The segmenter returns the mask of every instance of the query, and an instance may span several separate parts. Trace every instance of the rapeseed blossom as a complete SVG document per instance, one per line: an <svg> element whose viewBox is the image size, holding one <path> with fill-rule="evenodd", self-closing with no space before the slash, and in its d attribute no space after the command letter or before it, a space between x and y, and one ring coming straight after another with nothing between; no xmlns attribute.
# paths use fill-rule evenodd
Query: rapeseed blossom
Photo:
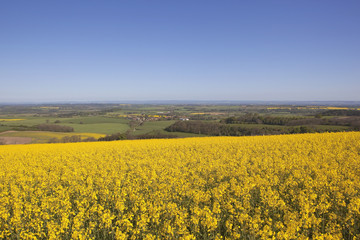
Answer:
<svg viewBox="0 0 360 240"><path fill-rule="evenodd" d="M14 146L0 146L0 239L7 239L272 239L360 239L360 133L335 133L246 137L218 137L85 143L45 144Z"/></svg>

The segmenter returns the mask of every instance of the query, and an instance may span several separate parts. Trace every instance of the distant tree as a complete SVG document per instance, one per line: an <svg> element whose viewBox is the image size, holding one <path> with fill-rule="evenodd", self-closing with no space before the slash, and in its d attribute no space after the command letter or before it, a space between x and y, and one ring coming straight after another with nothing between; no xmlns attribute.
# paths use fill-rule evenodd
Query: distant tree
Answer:
<svg viewBox="0 0 360 240"><path fill-rule="evenodd" d="M81 142L81 137L78 135L74 135L72 136L66 136L61 139L61 142L65 143L76 142Z"/></svg>
<svg viewBox="0 0 360 240"><path fill-rule="evenodd" d="M84 139L83 138L82 142L93 142L97 141L97 139L93 137L89 137Z"/></svg>
<svg viewBox="0 0 360 240"><path fill-rule="evenodd" d="M179 136L167 134L164 134L158 131L155 131L153 132L140 135L137 135L133 136L133 139L152 139L169 138L176 138Z"/></svg>
<svg viewBox="0 0 360 240"><path fill-rule="evenodd" d="M321 115L326 116L360 116L360 111L358 110L328 110L321 113L323 114Z"/></svg>
<svg viewBox="0 0 360 240"><path fill-rule="evenodd" d="M300 133L308 133L312 132L312 129L308 128L310 127L304 126L300 126Z"/></svg>
<svg viewBox="0 0 360 240"><path fill-rule="evenodd" d="M98 141L110 141L123 140L127 139L126 134L120 133L116 133L114 134L108 135L104 137L99 138Z"/></svg>
<svg viewBox="0 0 360 240"><path fill-rule="evenodd" d="M53 138L49 139L48 143L60 143L60 139L56 138Z"/></svg>
<svg viewBox="0 0 360 240"><path fill-rule="evenodd" d="M45 131L58 132L73 132L74 130L73 128L68 126L64 126L52 124L39 124L41 125L37 125L36 128L41 131Z"/></svg>
<svg viewBox="0 0 360 240"><path fill-rule="evenodd" d="M56 138L52 138L47 142L50 143L65 143L82 142L93 142L98 140L93 137L89 137L82 140L80 135L74 135L72 136L66 136L60 139Z"/></svg>

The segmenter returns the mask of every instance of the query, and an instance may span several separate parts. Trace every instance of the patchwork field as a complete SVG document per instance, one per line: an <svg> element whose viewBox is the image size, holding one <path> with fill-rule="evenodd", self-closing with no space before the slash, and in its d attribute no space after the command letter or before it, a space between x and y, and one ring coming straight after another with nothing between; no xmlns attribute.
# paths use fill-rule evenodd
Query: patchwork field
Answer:
<svg viewBox="0 0 360 240"><path fill-rule="evenodd" d="M0 146L0 238L12 239L202 239L354 239L360 236L360 132L332 133L247 137L216 137L152 140L140 140L109 142Z"/></svg>
<svg viewBox="0 0 360 240"><path fill-rule="evenodd" d="M13 136L3 136L0 140L0 144L41 143L54 143L60 138L60 142L70 142L83 141L76 136L71 139L61 140L61 138L74 136L94 134L108 135L107 140L132 139L167 138L199 137L208 136L241 136L272 135L325 132L348 132L360 130L360 112L357 105L352 104L341 106L333 105L318 106L288 105L226 104L222 105L204 104L120 104L66 104L44 105L0 105L0 133L12 131L23 132ZM56 136L50 138L43 134L28 136L28 132L47 131L55 132ZM70 132L75 134L61 136L58 132L66 133ZM93 140L100 138L96 136Z"/></svg>
<svg viewBox="0 0 360 240"><path fill-rule="evenodd" d="M5 141L9 141L11 142L7 144L15 144L38 143L47 143L52 139L57 138L55 139L60 139L64 137L79 136L83 139L92 137L96 139L97 139L106 135L105 134L91 133L76 133L72 132L68 133L58 132L36 131L8 131L6 132L0 133L0 142L2 138ZM22 137L24 141L20 141L21 139Z"/></svg>
<svg viewBox="0 0 360 240"><path fill-rule="evenodd" d="M33 126L46 123L49 124L53 124L58 121L57 125L62 125L72 127L76 133L91 133L108 134L120 132L125 132L129 129L128 125L128 121L122 119L118 119L106 117L96 116L89 117L79 117L65 118L41 117L28 117L25 119L0 119L3 128L8 127L6 130L10 129L15 126ZM0 130L1 132L1 125Z"/></svg>

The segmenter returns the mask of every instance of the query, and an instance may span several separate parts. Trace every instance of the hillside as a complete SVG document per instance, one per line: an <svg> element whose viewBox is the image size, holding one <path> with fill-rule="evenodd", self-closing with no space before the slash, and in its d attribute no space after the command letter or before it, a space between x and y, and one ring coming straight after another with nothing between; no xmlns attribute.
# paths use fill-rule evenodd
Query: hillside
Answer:
<svg viewBox="0 0 360 240"><path fill-rule="evenodd" d="M149 140L55 144L11 145L0 147L0 238L15 239L43 238L48 239L208 239L258 239L262 238L293 239L319 238L352 239L360 237L360 132L332 133L245 137L215 137Z"/></svg>

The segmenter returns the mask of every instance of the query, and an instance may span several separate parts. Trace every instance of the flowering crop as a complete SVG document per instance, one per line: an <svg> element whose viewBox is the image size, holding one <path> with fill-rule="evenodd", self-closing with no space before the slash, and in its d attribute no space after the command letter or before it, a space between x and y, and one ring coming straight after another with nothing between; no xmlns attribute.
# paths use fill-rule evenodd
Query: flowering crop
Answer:
<svg viewBox="0 0 360 240"><path fill-rule="evenodd" d="M268 239L360 239L360 133L325 133L316 134L246 137L219 137L84 143L27 145L19 146L0 146L0 239L7 239Z"/></svg>
<svg viewBox="0 0 360 240"><path fill-rule="evenodd" d="M0 122L6 122L17 121L26 120L24 119L0 119Z"/></svg>

